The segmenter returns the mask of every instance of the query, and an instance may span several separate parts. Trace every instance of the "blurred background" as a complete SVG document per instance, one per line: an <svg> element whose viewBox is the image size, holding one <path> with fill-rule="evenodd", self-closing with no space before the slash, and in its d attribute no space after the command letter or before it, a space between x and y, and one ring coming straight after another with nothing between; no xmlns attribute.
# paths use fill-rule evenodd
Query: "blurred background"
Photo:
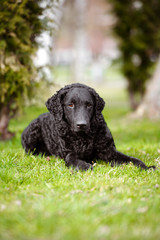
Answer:
<svg viewBox="0 0 160 240"><path fill-rule="evenodd" d="M39 0L35 1L29 0L21 0L11 1L3 0L0 7L0 123L0 134L1 140L12 138L12 134L8 129L10 119L14 118L18 112L23 111L24 106L37 105L44 106L44 102L60 88L67 84L78 82L94 87L99 94L104 98L108 106L123 107L134 112L134 116L139 117L160 118L160 62L159 58L160 42L160 0L153 0L149 2L142 0L80 0Z"/></svg>
<svg viewBox="0 0 160 240"><path fill-rule="evenodd" d="M105 97L106 95L104 89L105 87L109 94L112 88L124 88L126 84L119 70L119 65L112 66L113 60L117 59L119 55L116 38L112 35L112 28L116 18L111 13L111 7L109 3L104 0L96 1L98 0L84 0L80 1L74 0L60 2L54 14L57 26L53 36L49 41L47 34L43 35L42 42L48 43L44 47L39 49L37 53L37 57L35 60L36 66L42 66L47 65L44 69L47 78L51 84L50 93L51 95L56 88L60 88L67 84L76 82L80 82L97 88ZM49 65L50 71L47 66Z"/></svg>

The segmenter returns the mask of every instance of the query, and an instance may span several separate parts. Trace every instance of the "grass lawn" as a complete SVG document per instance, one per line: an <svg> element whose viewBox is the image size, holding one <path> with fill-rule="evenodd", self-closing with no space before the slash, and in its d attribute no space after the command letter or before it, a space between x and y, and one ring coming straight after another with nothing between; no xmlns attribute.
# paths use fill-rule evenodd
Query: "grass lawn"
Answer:
<svg viewBox="0 0 160 240"><path fill-rule="evenodd" d="M113 168L103 162L97 163L93 171L83 172L74 172L66 167L63 160L52 157L49 162L45 157L35 156L26 156L21 146L20 139L21 134L25 126L34 118L46 110L42 108L32 107L26 109L25 115L11 122L10 129L18 134L10 141L4 143L0 142L0 240L26 240L30 239L39 240L75 240L92 240L96 239L101 240L117 240L146 239L155 240L160 239L160 173L159 169L156 170L142 171L132 165L125 165ZM105 117L114 137L118 150L141 159L148 165L155 165L160 168L160 122L151 122L148 120L135 120L125 117L128 111L125 106L119 108L115 106L112 108L108 107L104 112Z"/></svg>

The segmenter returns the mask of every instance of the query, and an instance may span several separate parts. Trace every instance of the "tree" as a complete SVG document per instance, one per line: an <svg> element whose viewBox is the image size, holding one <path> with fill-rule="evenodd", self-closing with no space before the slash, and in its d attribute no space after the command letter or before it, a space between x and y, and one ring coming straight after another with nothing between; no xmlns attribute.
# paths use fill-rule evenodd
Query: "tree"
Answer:
<svg viewBox="0 0 160 240"><path fill-rule="evenodd" d="M153 66L157 60L159 52L160 46L160 13L160 1L158 0L147 1L143 0L124 0L120 1L116 0L109 0L112 6L113 12L117 19L116 23L113 30L116 35L119 39L119 47L121 54L120 58L122 65L122 71L128 82L128 90L130 98L131 107L134 109L137 107L145 93L147 80L151 77L152 73Z"/></svg>
<svg viewBox="0 0 160 240"><path fill-rule="evenodd" d="M141 117L142 116L147 116L150 118L160 118L160 56L152 79L148 85L146 92L146 93L142 102L139 106L136 112L136 115Z"/></svg>
<svg viewBox="0 0 160 240"><path fill-rule="evenodd" d="M42 17L44 9L43 7L42 0L19 0L15 1L1 0L0 7L0 139L3 140L10 139L14 134L8 131L8 125L11 118L14 117L18 110L22 105L24 98L30 94L34 88L35 81L36 77L36 72L33 63L32 57L37 49L37 44L36 39L46 27L45 21Z"/></svg>

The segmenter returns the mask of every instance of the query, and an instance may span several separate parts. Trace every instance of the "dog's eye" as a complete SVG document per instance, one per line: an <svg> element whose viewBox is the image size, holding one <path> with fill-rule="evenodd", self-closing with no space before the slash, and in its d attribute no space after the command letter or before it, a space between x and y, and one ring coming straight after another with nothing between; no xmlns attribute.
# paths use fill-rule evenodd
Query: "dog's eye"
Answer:
<svg viewBox="0 0 160 240"><path fill-rule="evenodd" d="M68 105L68 107L73 108L74 106L74 104L72 103Z"/></svg>
<svg viewBox="0 0 160 240"><path fill-rule="evenodd" d="M90 104L89 102L87 105L88 108L91 108L92 106L91 102Z"/></svg>

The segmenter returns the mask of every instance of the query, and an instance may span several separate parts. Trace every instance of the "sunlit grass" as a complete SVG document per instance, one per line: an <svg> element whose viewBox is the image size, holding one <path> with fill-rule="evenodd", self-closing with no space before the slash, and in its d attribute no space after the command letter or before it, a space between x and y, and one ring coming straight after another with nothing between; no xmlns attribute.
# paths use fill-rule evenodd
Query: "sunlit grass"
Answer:
<svg viewBox="0 0 160 240"><path fill-rule="evenodd" d="M66 167L63 160L51 157L49 162L45 157L38 156L26 155L21 146L20 137L23 130L31 120L47 110L44 108L31 107L26 109L25 114L17 119L11 121L10 130L17 132L16 136L10 141L4 143L0 143L0 240L21 240L26 239L43 240L60 239L67 240L78 239L76 240L117 239L144 239L157 240L160 235L159 220L160 222L160 173L158 168L156 171L142 171L131 164L113 168L102 162L97 163L93 171L83 172L75 172ZM151 122L147 119L139 120L134 120L128 117L128 105L120 106L115 104L114 107L110 106L104 110L104 115L110 129L114 137L118 150L137 157L141 159L148 165L155 165L160 167L160 122Z"/></svg>

